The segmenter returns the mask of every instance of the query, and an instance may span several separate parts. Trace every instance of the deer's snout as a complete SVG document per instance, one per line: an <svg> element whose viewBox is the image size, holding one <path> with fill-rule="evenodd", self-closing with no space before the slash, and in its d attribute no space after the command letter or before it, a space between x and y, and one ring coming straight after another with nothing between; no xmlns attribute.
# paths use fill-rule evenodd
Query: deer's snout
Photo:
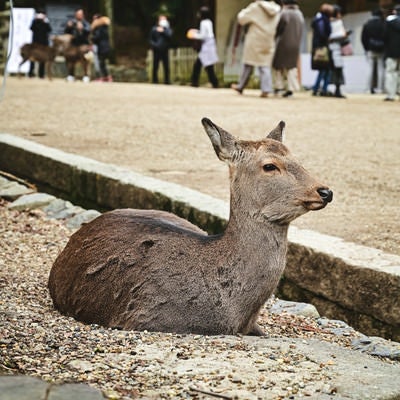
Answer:
<svg viewBox="0 0 400 400"><path fill-rule="evenodd" d="M329 203L332 201L333 197L333 193L330 189L324 188L318 188L317 191L321 198L324 202L325 203Z"/></svg>

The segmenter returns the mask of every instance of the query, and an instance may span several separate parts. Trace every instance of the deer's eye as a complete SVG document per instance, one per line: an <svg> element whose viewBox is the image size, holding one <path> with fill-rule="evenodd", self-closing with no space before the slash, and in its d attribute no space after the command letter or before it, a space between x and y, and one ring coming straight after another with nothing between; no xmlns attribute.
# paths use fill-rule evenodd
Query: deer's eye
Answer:
<svg viewBox="0 0 400 400"><path fill-rule="evenodd" d="M263 165L263 169L265 172L269 172L277 170L278 172L279 170L279 168L275 165L271 163Z"/></svg>

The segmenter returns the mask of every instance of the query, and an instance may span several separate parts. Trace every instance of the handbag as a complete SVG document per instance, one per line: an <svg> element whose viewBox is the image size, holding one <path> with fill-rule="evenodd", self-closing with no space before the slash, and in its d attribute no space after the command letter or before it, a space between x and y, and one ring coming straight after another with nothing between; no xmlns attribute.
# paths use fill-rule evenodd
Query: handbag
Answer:
<svg viewBox="0 0 400 400"><path fill-rule="evenodd" d="M341 48L341 52L342 56L349 56L353 55L353 48L351 42L350 43L349 41L343 44L342 44Z"/></svg>
<svg viewBox="0 0 400 400"><path fill-rule="evenodd" d="M316 48L314 53L313 56L313 60L315 63L322 64L329 63L330 59L329 54L329 50L327 46L323 46L323 47Z"/></svg>

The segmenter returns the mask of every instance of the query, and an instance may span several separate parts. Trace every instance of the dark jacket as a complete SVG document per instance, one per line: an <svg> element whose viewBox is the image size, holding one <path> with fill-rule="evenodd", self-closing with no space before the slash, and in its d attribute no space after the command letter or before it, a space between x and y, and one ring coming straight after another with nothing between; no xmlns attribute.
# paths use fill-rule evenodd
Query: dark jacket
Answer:
<svg viewBox="0 0 400 400"><path fill-rule="evenodd" d="M385 58L400 58L400 15L390 15L386 20L385 24L384 35L384 54Z"/></svg>
<svg viewBox="0 0 400 400"><path fill-rule="evenodd" d="M51 31L51 27L47 18L35 18L32 22L30 29L32 30L33 34L32 39L32 43L37 43L45 45L49 45L49 34Z"/></svg>
<svg viewBox="0 0 400 400"><path fill-rule="evenodd" d="M109 32L108 28L110 24L110 20L108 17L104 16L98 18L94 20L91 26L91 37L92 41L97 47L97 53L100 55L108 55L111 50L111 47L109 39Z"/></svg>
<svg viewBox="0 0 400 400"><path fill-rule="evenodd" d="M373 15L363 26L361 36L361 40L363 47L365 51L383 52L384 46L384 28L385 22L382 16L378 15Z"/></svg>
<svg viewBox="0 0 400 400"><path fill-rule="evenodd" d="M157 31L157 26L154 26L151 31L150 34L149 42L152 49L156 51L163 52L168 51L170 45L172 33L172 30L169 28L163 28L162 32Z"/></svg>
<svg viewBox="0 0 400 400"><path fill-rule="evenodd" d="M328 16L322 13L318 12L316 16L313 19L311 25L313 31L312 42L312 47L313 49L324 46L328 45L329 37L331 33L331 29L330 20Z"/></svg>
<svg viewBox="0 0 400 400"><path fill-rule="evenodd" d="M77 27L77 22L78 21L74 20L72 26L66 26L64 33L69 34L73 36L71 43L74 46L88 45L89 43L90 25L86 20L81 21L83 25L83 30L78 30Z"/></svg>

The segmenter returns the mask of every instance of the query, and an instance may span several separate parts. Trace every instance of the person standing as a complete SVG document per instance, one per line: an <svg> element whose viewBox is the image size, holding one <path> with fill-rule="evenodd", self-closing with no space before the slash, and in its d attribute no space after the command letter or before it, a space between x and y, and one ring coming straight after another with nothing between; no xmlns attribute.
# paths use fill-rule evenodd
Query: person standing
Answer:
<svg viewBox="0 0 400 400"><path fill-rule="evenodd" d="M343 42L348 38L349 32L347 32L344 26L342 18L341 9L338 5L334 5L333 10L331 21L331 33L329 37L329 48L331 52L332 58L332 70L331 81L335 86L334 97L341 98L346 98L341 92L341 87L344 83L344 75L343 71L344 63L342 54L341 50Z"/></svg>
<svg viewBox="0 0 400 400"><path fill-rule="evenodd" d="M300 90L297 66L300 53L300 48L304 27L304 16L300 9L296 0L283 0L283 6L276 33L276 48L272 65L275 71L275 92L284 91L284 83L286 80L286 90L283 95L283 97L293 96L293 92Z"/></svg>
<svg viewBox="0 0 400 400"><path fill-rule="evenodd" d="M330 56L328 47L331 30L330 18L333 12L333 6L327 3L323 3L320 7L319 11L312 20L311 27L313 32L312 41L311 66L312 70L318 70L318 73L312 89L312 94L315 96L319 94L326 97L328 93L327 89L330 81ZM328 58L325 62L316 61L314 55L319 48L326 48L328 53ZM322 83L322 89L320 88Z"/></svg>
<svg viewBox="0 0 400 400"><path fill-rule="evenodd" d="M219 83L213 66L218 62L218 58L215 38L213 26L210 10L207 6L202 6L197 14L200 21L200 25L199 30L195 29L190 29L187 34L187 38L194 40L201 41L201 46L196 60L193 66L191 78L191 86L198 87L200 78L201 68L204 67L206 71L209 81L213 88L218 88Z"/></svg>
<svg viewBox="0 0 400 400"><path fill-rule="evenodd" d="M158 17L158 21L157 25L152 28L150 35L150 45L153 52L153 58L152 83L158 83L158 74L160 60L163 66L164 80L164 84L170 84L169 54L169 50L171 42L172 32L169 22L166 15L161 15Z"/></svg>
<svg viewBox="0 0 400 400"><path fill-rule="evenodd" d="M394 101L400 84L400 5L396 5L392 14L387 17L385 25L384 36L384 46L385 68L386 71L385 76L385 86L387 97L383 100L388 101Z"/></svg>
<svg viewBox="0 0 400 400"><path fill-rule="evenodd" d="M72 20L68 20L65 28L64 33L72 35L71 45L77 47L84 45L89 45L89 38L91 27L89 23L85 18L83 9L80 8L75 11L75 18ZM75 80L74 74L75 72L75 64L76 63L72 62L68 64L68 72L67 81L71 82ZM85 75L82 80L85 82L89 82L90 80L89 76Z"/></svg>
<svg viewBox="0 0 400 400"><path fill-rule="evenodd" d="M372 12L372 17L362 26L361 40L364 50L365 50L369 68L367 78L368 89L372 95L375 93L377 88L379 91L383 91L384 73L384 59L383 55L384 47L384 25L385 23L382 10L378 9Z"/></svg>
<svg viewBox="0 0 400 400"><path fill-rule="evenodd" d="M52 29L49 21L44 11L40 9L36 14L30 28L32 32L32 43L35 43L47 46L49 45L49 35ZM40 61L38 72L39 78L43 79L45 75L45 63ZM34 69L35 71L35 62L31 61L30 64L29 77L35 77Z"/></svg>
<svg viewBox="0 0 400 400"><path fill-rule="evenodd" d="M112 76L109 74L107 66L107 60L110 56L111 48L109 37L109 31L110 19L106 16L102 16L99 14L95 14L93 17L93 21L91 25L91 38L96 47L96 53L98 58L100 75L97 80L103 82L112 82Z"/></svg>
<svg viewBox="0 0 400 400"><path fill-rule="evenodd" d="M279 22L281 9L280 2L274 1L256 0L240 11L237 17L238 23L243 26L247 26L247 32L245 37L242 61L242 68L238 84L231 85L234 90L241 94L248 83L255 67L257 66L260 76L261 97L267 97L272 90L272 81L271 66L275 49L275 35L277 26Z"/></svg>

